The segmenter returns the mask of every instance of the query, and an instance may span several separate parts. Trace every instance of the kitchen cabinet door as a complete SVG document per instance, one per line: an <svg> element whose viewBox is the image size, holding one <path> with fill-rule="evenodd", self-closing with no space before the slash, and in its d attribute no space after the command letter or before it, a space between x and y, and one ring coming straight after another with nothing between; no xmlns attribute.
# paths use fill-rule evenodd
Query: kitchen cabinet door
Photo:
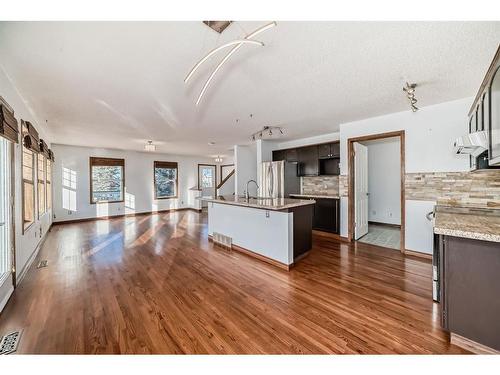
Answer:
<svg viewBox="0 0 500 375"><path fill-rule="evenodd" d="M286 154L285 155L285 150L275 150L277 151L273 151L273 161L278 161L285 160Z"/></svg>
<svg viewBox="0 0 500 375"><path fill-rule="evenodd" d="M327 158L331 157L331 144L322 144L318 146L318 154L319 158Z"/></svg>
<svg viewBox="0 0 500 375"><path fill-rule="evenodd" d="M340 142L336 142L331 144L331 153L332 157L340 157Z"/></svg>
<svg viewBox="0 0 500 375"><path fill-rule="evenodd" d="M298 156L297 149L287 149L289 150L285 150L285 160L289 162L297 162L298 160Z"/></svg>
<svg viewBox="0 0 500 375"><path fill-rule="evenodd" d="M319 176L319 169L318 146L309 146L307 147L303 147L298 149L299 174L301 176Z"/></svg>
<svg viewBox="0 0 500 375"><path fill-rule="evenodd" d="M339 199L331 199L315 198L316 202L314 212L314 229L326 231L334 233L339 233Z"/></svg>

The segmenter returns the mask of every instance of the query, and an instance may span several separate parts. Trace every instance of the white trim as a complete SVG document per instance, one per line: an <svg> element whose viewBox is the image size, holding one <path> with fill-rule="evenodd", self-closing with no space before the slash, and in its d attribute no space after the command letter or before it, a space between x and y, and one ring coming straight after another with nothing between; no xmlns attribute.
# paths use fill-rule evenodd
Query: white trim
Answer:
<svg viewBox="0 0 500 375"><path fill-rule="evenodd" d="M12 294L14 290L12 283L11 284L3 300L0 301L0 313L2 312ZM4 288L3 287L3 285L1 282L0 284L0 289ZM11 276L10 272L9 275L10 276ZM7 280L6 281L7 283Z"/></svg>
<svg viewBox="0 0 500 375"><path fill-rule="evenodd" d="M50 227L45 233L42 239L40 240L35 249L26 263L22 270L18 273L16 271L16 284L18 287L26 275L27 272L31 266L33 262L37 256L48 234L50 230Z"/></svg>

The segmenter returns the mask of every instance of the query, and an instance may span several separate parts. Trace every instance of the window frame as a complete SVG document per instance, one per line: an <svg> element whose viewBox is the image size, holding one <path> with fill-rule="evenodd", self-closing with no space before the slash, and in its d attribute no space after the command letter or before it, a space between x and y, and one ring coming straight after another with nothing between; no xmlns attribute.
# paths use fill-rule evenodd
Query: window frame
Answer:
<svg viewBox="0 0 500 375"><path fill-rule="evenodd" d="M90 200L90 204L115 203L124 203L125 199L125 159L120 158L98 157L89 157L89 178L90 192L89 196ZM92 168L95 166L120 166L122 169L122 183L121 200L104 201L93 202L93 187Z"/></svg>
<svg viewBox="0 0 500 375"><path fill-rule="evenodd" d="M38 220L47 213L47 199L46 195L47 187L46 183L47 167L47 158L42 153L38 153L36 158L37 160L37 206ZM40 210L40 193L39 189L41 183L44 189L43 199L44 209L42 213ZM42 176L40 176L40 165L39 167L40 158L42 158L43 167Z"/></svg>
<svg viewBox="0 0 500 375"><path fill-rule="evenodd" d="M46 190L46 211L52 210L52 189L51 191L52 185L51 186L52 178L52 162L50 159L46 158L46 168L45 172ZM49 193L50 195L50 203L51 203L49 208ZM49 165L50 167L50 181L49 178Z"/></svg>
<svg viewBox="0 0 500 375"><path fill-rule="evenodd" d="M178 191L179 170L178 166L178 162L155 161L153 163L153 180L154 198L155 200L170 199L178 199L179 194ZM171 168L171 169L175 168L176 172L175 185L175 194L174 196L162 197L158 197L157 194L157 187L156 174L155 172L156 168Z"/></svg>
<svg viewBox="0 0 500 375"><path fill-rule="evenodd" d="M23 143L21 149L21 165L22 187L22 233L24 234L34 225L36 220L35 211L37 209L35 206L36 201L34 195L38 193L35 190L35 158L37 154L35 151L28 148ZM33 211L32 220L29 225L26 226L27 221L25 219L26 213L25 196L26 194L25 183L30 184L32 187L33 192L32 197L32 201ZM32 166L31 171L32 179L31 181L24 178L24 154L26 150L32 154Z"/></svg>

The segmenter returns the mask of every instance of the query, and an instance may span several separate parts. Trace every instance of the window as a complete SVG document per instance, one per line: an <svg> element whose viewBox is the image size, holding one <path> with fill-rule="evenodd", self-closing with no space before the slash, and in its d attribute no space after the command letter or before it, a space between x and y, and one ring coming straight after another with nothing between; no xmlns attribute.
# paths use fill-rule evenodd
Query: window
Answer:
<svg viewBox="0 0 500 375"><path fill-rule="evenodd" d="M177 162L170 162L154 161L154 193L155 199L177 198L178 182L178 166Z"/></svg>
<svg viewBox="0 0 500 375"><path fill-rule="evenodd" d="M90 199L91 203L97 203L106 202L110 203L115 202L124 202L124 169L125 163L124 159L102 158L90 157Z"/></svg>
<svg viewBox="0 0 500 375"><path fill-rule="evenodd" d="M52 207L52 190L51 186L52 176L52 164L51 160L47 159L46 160L47 164L46 177L46 188L47 206L47 210L50 210Z"/></svg>
<svg viewBox="0 0 500 375"><path fill-rule="evenodd" d="M46 175L45 177L46 171L46 159L43 154L39 153L37 156L38 174L37 173L38 189L38 213L39 217L46 212L46 188L45 183Z"/></svg>
<svg viewBox="0 0 500 375"><path fill-rule="evenodd" d="M23 145L22 164L23 188L23 229L25 230L33 223L35 218L34 203L34 152L30 150Z"/></svg>

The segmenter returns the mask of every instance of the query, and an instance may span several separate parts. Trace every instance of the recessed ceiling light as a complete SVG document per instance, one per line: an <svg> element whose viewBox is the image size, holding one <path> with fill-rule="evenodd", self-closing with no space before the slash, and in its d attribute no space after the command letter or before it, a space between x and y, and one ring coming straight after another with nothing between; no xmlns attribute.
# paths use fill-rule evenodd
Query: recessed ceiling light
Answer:
<svg viewBox="0 0 500 375"><path fill-rule="evenodd" d="M212 141L207 143L209 144L207 145L211 146L214 146L216 143Z"/></svg>

